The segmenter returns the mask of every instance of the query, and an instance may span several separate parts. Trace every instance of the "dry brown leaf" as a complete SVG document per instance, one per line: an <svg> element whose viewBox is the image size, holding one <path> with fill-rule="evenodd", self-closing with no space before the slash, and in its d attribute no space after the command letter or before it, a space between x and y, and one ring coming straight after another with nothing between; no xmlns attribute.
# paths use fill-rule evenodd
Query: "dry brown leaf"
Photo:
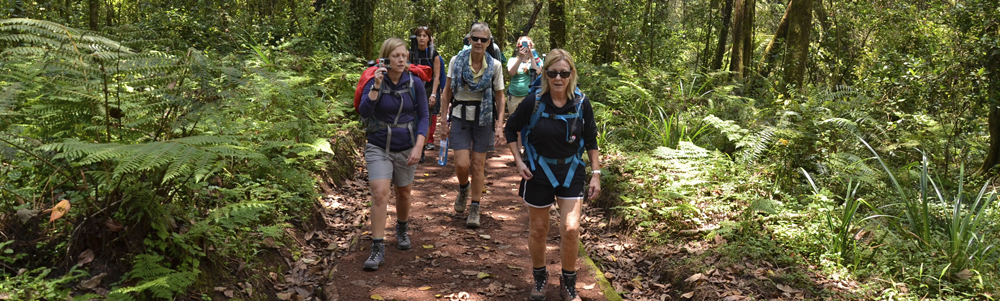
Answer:
<svg viewBox="0 0 1000 301"><path fill-rule="evenodd" d="M226 289L223 294L227 297L229 298L233 298L234 296L234 291L230 289Z"/></svg>
<svg viewBox="0 0 1000 301"><path fill-rule="evenodd" d="M472 276L477 275L481 272L468 270L464 270L460 272L463 273L461 274L468 276Z"/></svg>
<svg viewBox="0 0 1000 301"><path fill-rule="evenodd" d="M77 265L80 266L92 262L94 258L94 254L92 250L91 249L87 249L87 250L83 252L78 256L78 260Z"/></svg>
<svg viewBox="0 0 1000 301"><path fill-rule="evenodd" d="M102 273L100 274L95 276L89 279L84 281L79 284L79 287L85 289L92 289L96 287L100 284L102 279L107 275L106 273Z"/></svg>
<svg viewBox="0 0 1000 301"><path fill-rule="evenodd" d="M53 207L50 218L50 222L54 221L60 218L66 214L70 210L71 206L70 201L63 199Z"/></svg>
<svg viewBox="0 0 1000 301"><path fill-rule="evenodd" d="M792 287L780 284L776 284L776 287L780 290L787 293L794 293L799 292L799 290L792 288Z"/></svg>
<svg viewBox="0 0 1000 301"><path fill-rule="evenodd" d="M682 298L688 299L693 297L694 293L693 291L681 295Z"/></svg>
<svg viewBox="0 0 1000 301"><path fill-rule="evenodd" d="M123 227L122 223L111 219L107 219L104 224L108 230L114 233L119 232Z"/></svg>
<svg viewBox="0 0 1000 301"><path fill-rule="evenodd" d="M703 274L699 273L696 273L685 280L685 282L695 282L697 281L705 278Z"/></svg>
<svg viewBox="0 0 1000 301"><path fill-rule="evenodd" d="M970 270L968 269L963 269L963 270L954 274L957 278L964 280L967 280L971 278L972 276L972 274Z"/></svg>
<svg viewBox="0 0 1000 301"><path fill-rule="evenodd" d="M284 293L276 293L276 296L281 300L290 300L293 293L291 292L286 292Z"/></svg>

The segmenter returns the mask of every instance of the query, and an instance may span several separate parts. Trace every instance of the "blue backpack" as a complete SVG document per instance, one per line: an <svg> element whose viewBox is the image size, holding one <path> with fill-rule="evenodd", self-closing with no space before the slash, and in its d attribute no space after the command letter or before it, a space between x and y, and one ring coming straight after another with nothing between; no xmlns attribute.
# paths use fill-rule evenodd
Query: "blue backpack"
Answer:
<svg viewBox="0 0 1000 301"><path fill-rule="evenodd" d="M584 143L583 139L572 134L575 130L576 119L582 119L582 105L587 99L577 87L574 92L575 111L569 114L550 114L545 111L546 104L541 101L540 84L540 76L533 81L528 95L534 95L534 107L528 124L521 131L522 142L530 169L534 172L539 167L543 170L553 187L569 187L577 169L587 165L582 159L584 152ZM540 118L559 120L567 123L566 142L577 142L578 148L576 154L566 158L549 158L538 155L533 145L528 142L528 136ZM549 166L551 164L563 164L569 163L570 167L566 177L561 183L556 179Z"/></svg>

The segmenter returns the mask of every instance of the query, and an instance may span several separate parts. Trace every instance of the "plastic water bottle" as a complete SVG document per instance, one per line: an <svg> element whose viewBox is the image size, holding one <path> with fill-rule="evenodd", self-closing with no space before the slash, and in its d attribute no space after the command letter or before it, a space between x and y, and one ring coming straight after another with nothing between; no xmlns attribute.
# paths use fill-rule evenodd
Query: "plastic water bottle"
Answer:
<svg viewBox="0 0 1000 301"><path fill-rule="evenodd" d="M440 151L437 163L438 163L439 166L444 166L447 164L448 146L448 139L443 139L445 140L440 140Z"/></svg>

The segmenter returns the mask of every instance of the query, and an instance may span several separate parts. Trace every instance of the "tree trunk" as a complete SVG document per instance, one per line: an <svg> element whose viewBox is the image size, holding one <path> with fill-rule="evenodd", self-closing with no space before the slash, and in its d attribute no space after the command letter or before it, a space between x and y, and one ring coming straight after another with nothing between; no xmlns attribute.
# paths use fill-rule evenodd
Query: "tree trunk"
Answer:
<svg viewBox="0 0 1000 301"><path fill-rule="evenodd" d="M565 0L548 0L549 4L549 18L550 22L549 26L550 42L550 49L562 48L565 47L566 41L565 10Z"/></svg>
<svg viewBox="0 0 1000 301"><path fill-rule="evenodd" d="M617 60L616 52L618 28L618 24L613 24L607 28L609 28L609 30L602 39L595 54L594 63L597 64L609 64Z"/></svg>
<svg viewBox="0 0 1000 301"><path fill-rule="evenodd" d="M545 2L541 1L535 2L535 6L531 16L528 21L522 29L518 37L523 36L528 36L535 23L540 12Z"/></svg>
<svg viewBox="0 0 1000 301"><path fill-rule="evenodd" d="M987 70L994 70L994 72L990 72L987 91L987 102L989 107L988 124L990 139L989 150L981 168L979 172L985 174L990 172L996 165L1000 164L1000 74L995 73L995 70L1000 70L1000 49L995 48L988 54L986 66Z"/></svg>
<svg viewBox="0 0 1000 301"><path fill-rule="evenodd" d="M109 0L105 2L106 8L105 16L106 22L106 26L109 27L113 26L114 10L113 2L112 4Z"/></svg>
<svg viewBox="0 0 1000 301"><path fill-rule="evenodd" d="M506 17L506 5L505 0L498 0L497 27L497 35L494 39L502 52L506 45L507 40Z"/></svg>
<svg viewBox="0 0 1000 301"><path fill-rule="evenodd" d="M378 56L375 52L374 27L373 17L377 1L373 0L352 0L350 7L351 12L354 17L354 28L358 30L355 32L359 55L370 61Z"/></svg>
<svg viewBox="0 0 1000 301"><path fill-rule="evenodd" d="M98 30L99 18L98 14L99 8L99 4L98 0L88 0L88 4L89 12L88 16L89 18L89 28L92 30Z"/></svg>
<svg viewBox="0 0 1000 301"><path fill-rule="evenodd" d="M719 10L715 5L716 1L711 1L713 3L708 11L708 15L704 20L710 20L705 23L705 28L707 28L705 31L704 42L704 46L701 52L699 52L697 60L700 71L706 69L710 67L710 57L714 56L710 53L712 41L714 25L711 20L715 19L715 15L713 14L713 10Z"/></svg>
<svg viewBox="0 0 1000 301"><path fill-rule="evenodd" d="M763 77L768 77L773 68L774 62L778 52L781 47L781 43L786 39L789 25L789 19L792 12L792 3L789 2L783 17L780 22L773 37L764 51L760 64L761 68L759 73Z"/></svg>
<svg viewBox="0 0 1000 301"><path fill-rule="evenodd" d="M648 62L652 61L652 57L654 52L653 37L653 32L651 27L652 23L652 4L653 0L646 0L645 14L644 31L646 36L645 42L646 50L641 57L648 65Z"/></svg>
<svg viewBox="0 0 1000 301"><path fill-rule="evenodd" d="M312 3L314 10L315 13L320 13L325 7L327 3L327 0L316 0Z"/></svg>
<svg viewBox="0 0 1000 301"><path fill-rule="evenodd" d="M736 0L734 8L732 36L733 40L730 59L730 71L734 72L737 79L742 79L745 66L744 63L744 56L749 56L749 53L745 53L745 49L744 45L745 41L749 39L751 28L747 26L750 21L750 14L748 11L748 3L754 0Z"/></svg>
<svg viewBox="0 0 1000 301"><path fill-rule="evenodd" d="M802 88L809 52L810 34L812 26L812 0L791 0L788 10L791 14L788 26L787 39L787 50L783 65L784 71L784 80L785 84L793 84L797 87Z"/></svg>
<svg viewBox="0 0 1000 301"><path fill-rule="evenodd" d="M756 4L756 0L746 0L744 11L743 27L744 31L742 36L743 50L742 54L743 68L740 75L745 76L748 74L748 70L753 61L753 52L754 46L753 42L754 38L755 10Z"/></svg>
<svg viewBox="0 0 1000 301"><path fill-rule="evenodd" d="M725 49L731 23L733 8L733 0L725 0L724 7L722 13L722 25L718 37L718 43L716 49L715 55L710 68L713 70L718 70L722 68L722 63L725 51Z"/></svg>

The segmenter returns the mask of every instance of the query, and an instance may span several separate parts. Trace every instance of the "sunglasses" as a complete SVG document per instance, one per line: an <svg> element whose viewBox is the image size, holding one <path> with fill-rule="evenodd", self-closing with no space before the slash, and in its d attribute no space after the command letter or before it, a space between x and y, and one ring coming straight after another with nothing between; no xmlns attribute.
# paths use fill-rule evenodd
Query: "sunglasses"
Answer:
<svg viewBox="0 0 1000 301"><path fill-rule="evenodd" d="M548 78L557 78L555 77L560 76L564 79L566 79L570 77L571 73L571 71L562 71L548 70L547 69L546 74Z"/></svg>
<svg viewBox="0 0 1000 301"><path fill-rule="evenodd" d="M482 43L486 43L490 41L490 38L486 37L487 38L481 37L472 36L471 35L470 40L475 42L476 41Z"/></svg>

